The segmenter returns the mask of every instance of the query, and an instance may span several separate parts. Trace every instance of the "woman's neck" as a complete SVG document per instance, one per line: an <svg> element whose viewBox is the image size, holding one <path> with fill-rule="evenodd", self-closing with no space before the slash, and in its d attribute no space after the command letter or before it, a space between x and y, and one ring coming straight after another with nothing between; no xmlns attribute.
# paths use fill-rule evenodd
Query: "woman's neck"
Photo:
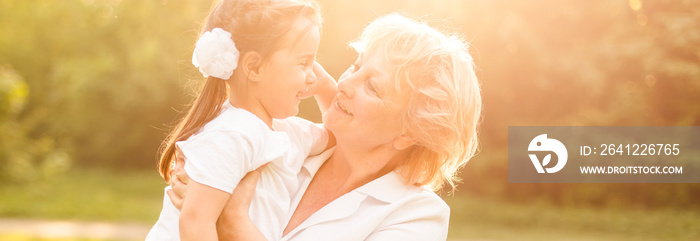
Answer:
<svg viewBox="0 0 700 241"><path fill-rule="evenodd" d="M322 168L337 179L343 181L342 189L348 191L353 190L394 170L399 162L399 152L392 148L388 147L378 147L371 150L357 150L351 146L345 146L338 142L336 149L331 157L326 162Z"/></svg>

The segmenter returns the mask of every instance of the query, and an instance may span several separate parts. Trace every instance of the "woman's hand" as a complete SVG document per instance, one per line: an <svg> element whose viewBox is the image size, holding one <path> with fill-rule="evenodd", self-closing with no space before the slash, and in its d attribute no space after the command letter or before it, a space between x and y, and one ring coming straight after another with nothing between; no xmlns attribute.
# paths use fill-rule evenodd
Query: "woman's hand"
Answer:
<svg viewBox="0 0 700 241"><path fill-rule="evenodd" d="M221 240L266 240L264 236L252 222L249 215L249 211L258 181L261 175L261 170L267 165L264 165L259 168L247 174L241 180L230 196L216 224L217 232ZM182 154L178 153L176 156L176 163L175 167L171 172L171 180L170 184L172 189L167 191L169 197L176 208L181 210L183 202L186 197L188 184L190 179L184 169L185 161Z"/></svg>
<svg viewBox="0 0 700 241"><path fill-rule="evenodd" d="M217 221L217 231L218 235L221 240L267 240L264 236L254 224L250 218L249 213L250 206L255 193L255 189L259 180L261 175L261 170L267 165L264 165L259 168L245 175L234 190Z"/></svg>
<svg viewBox="0 0 700 241"><path fill-rule="evenodd" d="M248 217L249 215L249 211L251 204L253 198L255 194L255 190L257 183L260 178L261 174L261 169L266 166L261 167L248 173L243 177L234 190L229 199L223 211L221 216L220 221L230 221L226 219L234 217L241 217L239 216Z"/></svg>
<svg viewBox="0 0 700 241"><path fill-rule="evenodd" d="M167 191L168 196L170 197L171 201L178 210L181 210L184 198L186 197L187 188L190 178L187 174L184 169L185 162L184 155L178 150L175 156L176 160L175 168L171 171L171 179L170 184L172 189Z"/></svg>
<svg viewBox="0 0 700 241"><path fill-rule="evenodd" d="M222 213L223 221L220 217L220 222L222 221L226 223L241 216L248 216L248 211L255 192L255 188L260 177L261 169L267 165L264 165L259 168L247 174L242 179L232 193ZM187 192L187 188L190 178L185 171L184 168L185 163L184 158L177 158L181 155L176 155L177 161L175 167L171 172L171 180L170 184L173 189L166 191L175 207L180 210Z"/></svg>

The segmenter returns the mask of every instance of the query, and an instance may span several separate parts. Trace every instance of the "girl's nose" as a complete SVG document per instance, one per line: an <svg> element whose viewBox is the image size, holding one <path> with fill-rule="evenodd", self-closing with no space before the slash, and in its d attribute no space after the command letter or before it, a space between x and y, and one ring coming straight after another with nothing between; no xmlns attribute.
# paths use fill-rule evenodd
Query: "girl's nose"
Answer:
<svg viewBox="0 0 700 241"><path fill-rule="evenodd" d="M311 85L315 83L317 80L317 78L314 72L312 71L311 71L307 74L306 83L307 85Z"/></svg>

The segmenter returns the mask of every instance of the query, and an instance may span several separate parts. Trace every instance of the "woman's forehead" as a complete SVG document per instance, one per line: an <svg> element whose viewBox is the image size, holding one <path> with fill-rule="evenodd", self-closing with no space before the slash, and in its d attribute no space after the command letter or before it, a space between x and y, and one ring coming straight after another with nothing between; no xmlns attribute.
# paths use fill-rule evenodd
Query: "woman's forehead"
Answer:
<svg viewBox="0 0 700 241"><path fill-rule="evenodd" d="M384 89L386 95L385 98L389 98L397 104L400 104L407 101L413 90L405 84L405 80L401 79L399 72L401 69L399 65L390 62L386 55L381 51L371 51L369 52L360 54L358 58L363 68L367 68L367 71L372 75L374 79L380 82L378 87Z"/></svg>
<svg viewBox="0 0 700 241"><path fill-rule="evenodd" d="M388 61L382 53L375 51L369 51L371 52L359 53L358 58L363 68L365 68L375 77L391 81L393 80L393 74L395 73L396 67L388 62Z"/></svg>

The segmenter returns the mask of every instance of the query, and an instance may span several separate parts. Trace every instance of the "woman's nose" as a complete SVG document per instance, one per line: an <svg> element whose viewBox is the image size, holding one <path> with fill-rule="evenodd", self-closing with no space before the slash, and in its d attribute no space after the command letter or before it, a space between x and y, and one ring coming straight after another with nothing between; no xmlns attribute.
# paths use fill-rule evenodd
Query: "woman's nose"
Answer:
<svg viewBox="0 0 700 241"><path fill-rule="evenodd" d="M353 75L348 75L344 74L338 81L337 88L338 86L338 91L343 93L349 97L353 97L355 92L355 86L353 78Z"/></svg>

